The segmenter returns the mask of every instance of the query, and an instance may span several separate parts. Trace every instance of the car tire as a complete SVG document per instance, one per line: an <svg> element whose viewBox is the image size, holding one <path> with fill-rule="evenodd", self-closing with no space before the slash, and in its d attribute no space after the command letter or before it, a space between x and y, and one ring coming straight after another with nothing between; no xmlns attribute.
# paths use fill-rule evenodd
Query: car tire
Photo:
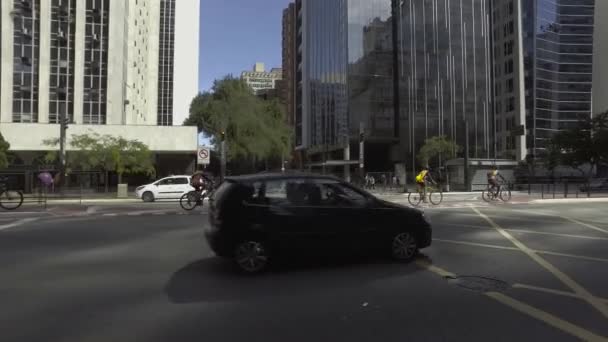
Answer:
<svg viewBox="0 0 608 342"><path fill-rule="evenodd" d="M270 257L269 250L266 244L262 239L256 238L251 238L247 239L244 239L237 243L234 248L234 261L239 270L246 274L260 274L268 268L270 261Z"/></svg>
<svg viewBox="0 0 608 342"><path fill-rule="evenodd" d="M148 191L142 194L142 200L145 202L154 202L155 200L154 194L152 192Z"/></svg>
<svg viewBox="0 0 608 342"><path fill-rule="evenodd" d="M391 240L391 256L394 260L402 262L408 262L414 259L414 258L418 253L418 245L416 237L412 232L406 231L402 231L393 235L393 237Z"/></svg>

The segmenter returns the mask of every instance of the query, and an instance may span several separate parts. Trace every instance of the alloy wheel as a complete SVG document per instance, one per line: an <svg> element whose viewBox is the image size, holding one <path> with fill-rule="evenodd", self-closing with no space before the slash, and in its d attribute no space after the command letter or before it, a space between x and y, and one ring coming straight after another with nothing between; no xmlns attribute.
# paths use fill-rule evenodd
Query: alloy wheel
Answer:
<svg viewBox="0 0 608 342"><path fill-rule="evenodd" d="M416 240L413 234L408 232L402 232L395 236L392 242L392 256L397 260L405 261L410 260L417 254L418 248Z"/></svg>
<svg viewBox="0 0 608 342"><path fill-rule="evenodd" d="M260 241L245 241L238 244L235 251L235 260L238 266L244 271L248 273L255 273L260 272L265 269L268 264L269 257L265 247Z"/></svg>

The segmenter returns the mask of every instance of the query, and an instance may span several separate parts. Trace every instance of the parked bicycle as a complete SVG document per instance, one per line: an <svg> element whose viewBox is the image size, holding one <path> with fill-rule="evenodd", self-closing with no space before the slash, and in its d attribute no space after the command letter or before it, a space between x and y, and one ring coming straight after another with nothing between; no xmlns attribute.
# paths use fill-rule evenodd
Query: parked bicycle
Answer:
<svg viewBox="0 0 608 342"><path fill-rule="evenodd" d="M507 202L511 200L511 195L510 184L505 184L504 182L500 182L498 187L488 184L486 188L482 193L482 197L484 201L489 202L496 201L499 199L503 201L503 202Z"/></svg>
<svg viewBox="0 0 608 342"><path fill-rule="evenodd" d="M5 176L4 178L0 178L0 207L1 207L7 210L16 210L22 205L24 200L22 191L10 190L8 188L8 180Z"/></svg>
<svg viewBox="0 0 608 342"><path fill-rule="evenodd" d="M425 197L429 200L431 204L436 205L440 205L443 199L443 194L441 189L436 184L432 184L434 185L426 186L425 190L418 189L416 192L409 192L408 199L409 203L413 206L419 206L423 201Z"/></svg>

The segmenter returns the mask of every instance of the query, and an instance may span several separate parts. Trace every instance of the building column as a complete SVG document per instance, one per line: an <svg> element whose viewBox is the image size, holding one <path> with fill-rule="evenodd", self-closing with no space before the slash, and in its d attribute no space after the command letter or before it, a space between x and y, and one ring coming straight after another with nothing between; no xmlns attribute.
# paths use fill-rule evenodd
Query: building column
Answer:
<svg viewBox="0 0 608 342"><path fill-rule="evenodd" d="M0 50L1 71L0 98L0 122L12 122L13 83L13 37L14 27L13 19L10 13L13 9L13 1L0 1L1 11L1 29L0 33L2 36Z"/></svg>
<svg viewBox="0 0 608 342"><path fill-rule="evenodd" d="M38 101L38 123L49 123L49 107L50 73L50 67L51 33L51 1L40 1L40 9L39 56L39 64Z"/></svg>
<svg viewBox="0 0 608 342"><path fill-rule="evenodd" d="M106 125L119 125L126 124L125 111L125 100L129 99L125 97L126 87L126 77L127 57L126 50L128 42L127 35L127 21L129 1L111 1L109 15L108 57L107 84L107 118Z"/></svg>
<svg viewBox="0 0 608 342"><path fill-rule="evenodd" d="M77 124L83 124L84 84L84 73L85 63L84 59L85 45L85 34L86 12L86 0L77 0L76 5L76 12L74 17L76 21L75 26L74 46L75 50L74 59L74 110L73 108L74 122Z"/></svg>
<svg viewBox="0 0 608 342"><path fill-rule="evenodd" d="M344 179L345 181L351 183L350 164L347 163L350 161L350 144L347 144L344 150L344 159L346 163L344 166Z"/></svg>
<svg viewBox="0 0 608 342"><path fill-rule="evenodd" d="M525 81L524 51L523 42L524 37L523 30L522 15L523 11L522 6L522 1L528 1L526 0L517 0L514 5L515 5L516 34L517 34L515 50L515 55L518 59L518 61L514 61L517 68L515 72L517 84L515 86L519 94L515 97L518 101L516 104L516 113L519 113L516 117L516 124L526 126ZM526 140L527 136L525 133L524 135L515 137L516 159L518 161L523 161L527 154Z"/></svg>

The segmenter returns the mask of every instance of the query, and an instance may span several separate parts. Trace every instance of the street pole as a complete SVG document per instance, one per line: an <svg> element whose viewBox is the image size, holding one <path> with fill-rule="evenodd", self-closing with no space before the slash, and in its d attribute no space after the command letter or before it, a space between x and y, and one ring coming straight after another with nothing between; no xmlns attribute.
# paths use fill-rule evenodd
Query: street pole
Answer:
<svg viewBox="0 0 608 342"><path fill-rule="evenodd" d="M360 181L364 182L365 185L364 164L365 160L364 159L364 145L365 135L363 122L360 122L359 133L360 138L359 141L359 171Z"/></svg>
<svg viewBox="0 0 608 342"><path fill-rule="evenodd" d="M60 163L59 168L60 176L59 180L60 184L64 184L65 180L64 179L66 175L66 131L68 127L68 119L66 116L65 111L64 113L60 113L59 117L60 129L60 136L59 143L60 147L59 160Z"/></svg>
<svg viewBox="0 0 608 342"><path fill-rule="evenodd" d="M220 183L223 182L226 175L226 150L225 133L223 130L221 133L220 154Z"/></svg>
<svg viewBox="0 0 608 342"><path fill-rule="evenodd" d="M469 170L469 129L468 122L465 118L465 143L464 170L464 175L465 187L466 191L471 191L470 177Z"/></svg>

